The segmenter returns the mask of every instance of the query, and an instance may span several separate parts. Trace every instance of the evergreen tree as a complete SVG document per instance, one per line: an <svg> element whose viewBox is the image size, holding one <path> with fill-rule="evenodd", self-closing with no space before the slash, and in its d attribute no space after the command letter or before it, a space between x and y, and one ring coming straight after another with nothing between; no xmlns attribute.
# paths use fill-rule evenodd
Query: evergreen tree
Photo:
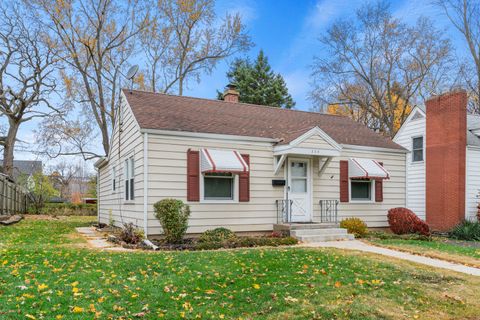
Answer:
<svg viewBox="0 0 480 320"><path fill-rule="evenodd" d="M239 98L239 102L279 107L291 109L295 104L289 93L284 80L282 76L273 72L267 58L261 49L254 64L248 58L244 59L236 59L231 66L227 73L227 77L230 83L236 86L240 94ZM223 100L223 93L218 91L218 100Z"/></svg>

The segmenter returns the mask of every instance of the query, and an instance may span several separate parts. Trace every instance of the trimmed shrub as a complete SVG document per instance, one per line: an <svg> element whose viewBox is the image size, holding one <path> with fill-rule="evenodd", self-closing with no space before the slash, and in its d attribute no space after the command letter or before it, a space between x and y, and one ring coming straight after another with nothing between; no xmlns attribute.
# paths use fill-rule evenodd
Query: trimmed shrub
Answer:
<svg viewBox="0 0 480 320"><path fill-rule="evenodd" d="M455 239L459 240L474 241L480 241L480 222L475 222L467 220L465 220L453 228L449 233L449 237Z"/></svg>
<svg viewBox="0 0 480 320"><path fill-rule="evenodd" d="M144 236L143 231L139 229L132 223L124 223L121 231L118 238L128 244L137 244L141 242L143 240Z"/></svg>
<svg viewBox="0 0 480 320"><path fill-rule="evenodd" d="M401 207L395 208L389 210L387 215L390 228L393 233L401 235L402 234L420 234L425 236L429 236L430 234L429 226L415 214L410 210L406 208Z"/></svg>
<svg viewBox="0 0 480 320"><path fill-rule="evenodd" d="M202 233L199 238L199 242L222 242L237 238L236 237L236 235L230 230L226 228L220 227L221 228L216 228L212 230L208 230Z"/></svg>
<svg viewBox="0 0 480 320"><path fill-rule="evenodd" d="M188 219L190 215L190 208L180 200L174 199L164 199L154 204L155 216L160 222L165 236L165 240L169 243L178 243L182 241L188 227Z"/></svg>
<svg viewBox="0 0 480 320"><path fill-rule="evenodd" d="M368 233L368 231L367 226L365 222L358 218L355 218L351 217L353 218L348 218L341 221L340 223L340 227L343 228L347 229L348 233L352 234L356 237L358 238L365 237Z"/></svg>

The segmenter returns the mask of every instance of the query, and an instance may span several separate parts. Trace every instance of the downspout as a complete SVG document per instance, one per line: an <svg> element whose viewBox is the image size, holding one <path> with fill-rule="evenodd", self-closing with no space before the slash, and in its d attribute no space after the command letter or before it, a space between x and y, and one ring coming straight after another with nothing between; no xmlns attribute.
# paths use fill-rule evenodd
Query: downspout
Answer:
<svg viewBox="0 0 480 320"><path fill-rule="evenodd" d="M100 186L99 188L100 182L100 171L97 167L96 169L96 188L97 206L97 225L99 225L100 221L100 215L99 211L100 207Z"/></svg>
<svg viewBox="0 0 480 320"><path fill-rule="evenodd" d="M144 194L143 196L144 200L143 209L144 233L145 238L147 239L148 237L148 133L145 132L143 135L143 143L144 141L143 150L143 175L144 173L143 180L143 189Z"/></svg>

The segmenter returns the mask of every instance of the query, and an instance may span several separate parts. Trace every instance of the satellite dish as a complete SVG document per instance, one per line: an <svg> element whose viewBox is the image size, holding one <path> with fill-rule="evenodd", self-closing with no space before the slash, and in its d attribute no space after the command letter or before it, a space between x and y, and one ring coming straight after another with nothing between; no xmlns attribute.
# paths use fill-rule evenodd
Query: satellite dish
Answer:
<svg viewBox="0 0 480 320"><path fill-rule="evenodd" d="M139 68L139 66L137 65L133 65L128 71L126 77L129 80L133 80L133 79L137 72Z"/></svg>
<svg viewBox="0 0 480 320"><path fill-rule="evenodd" d="M139 68L139 66L137 65L133 65L128 71L126 76L127 80L131 80L130 94L131 92L132 94L133 86L133 79L135 76Z"/></svg>

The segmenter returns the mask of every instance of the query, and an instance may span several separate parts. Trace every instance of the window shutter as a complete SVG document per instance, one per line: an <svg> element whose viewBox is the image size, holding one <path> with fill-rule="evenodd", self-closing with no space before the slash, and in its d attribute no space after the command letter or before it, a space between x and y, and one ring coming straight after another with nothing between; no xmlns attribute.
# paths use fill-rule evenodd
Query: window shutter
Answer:
<svg viewBox="0 0 480 320"><path fill-rule="evenodd" d="M248 172L244 172L239 174L239 201L242 202L249 202L250 198L250 170L251 170L250 166L249 155L247 154L242 154L241 156L248 166L249 167L249 171Z"/></svg>
<svg viewBox="0 0 480 320"><path fill-rule="evenodd" d="M187 201L200 201L200 191L199 189L200 177L199 151L193 151L189 149L187 152Z"/></svg>
<svg viewBox="0 0 480 320"><path fill-rule="evenodd" d="M349 187L348 168L348 161L346 160L341 160L340 163L340 202L349 202Z"/></svg>
<svg viewBox="0 0 480 320"><path fill-rule="evenodd" d="M375 180L375 202L383 202L383 181L382 179L379 179ZM378 163L383 167L383 163L381 162Z"/></svg>

